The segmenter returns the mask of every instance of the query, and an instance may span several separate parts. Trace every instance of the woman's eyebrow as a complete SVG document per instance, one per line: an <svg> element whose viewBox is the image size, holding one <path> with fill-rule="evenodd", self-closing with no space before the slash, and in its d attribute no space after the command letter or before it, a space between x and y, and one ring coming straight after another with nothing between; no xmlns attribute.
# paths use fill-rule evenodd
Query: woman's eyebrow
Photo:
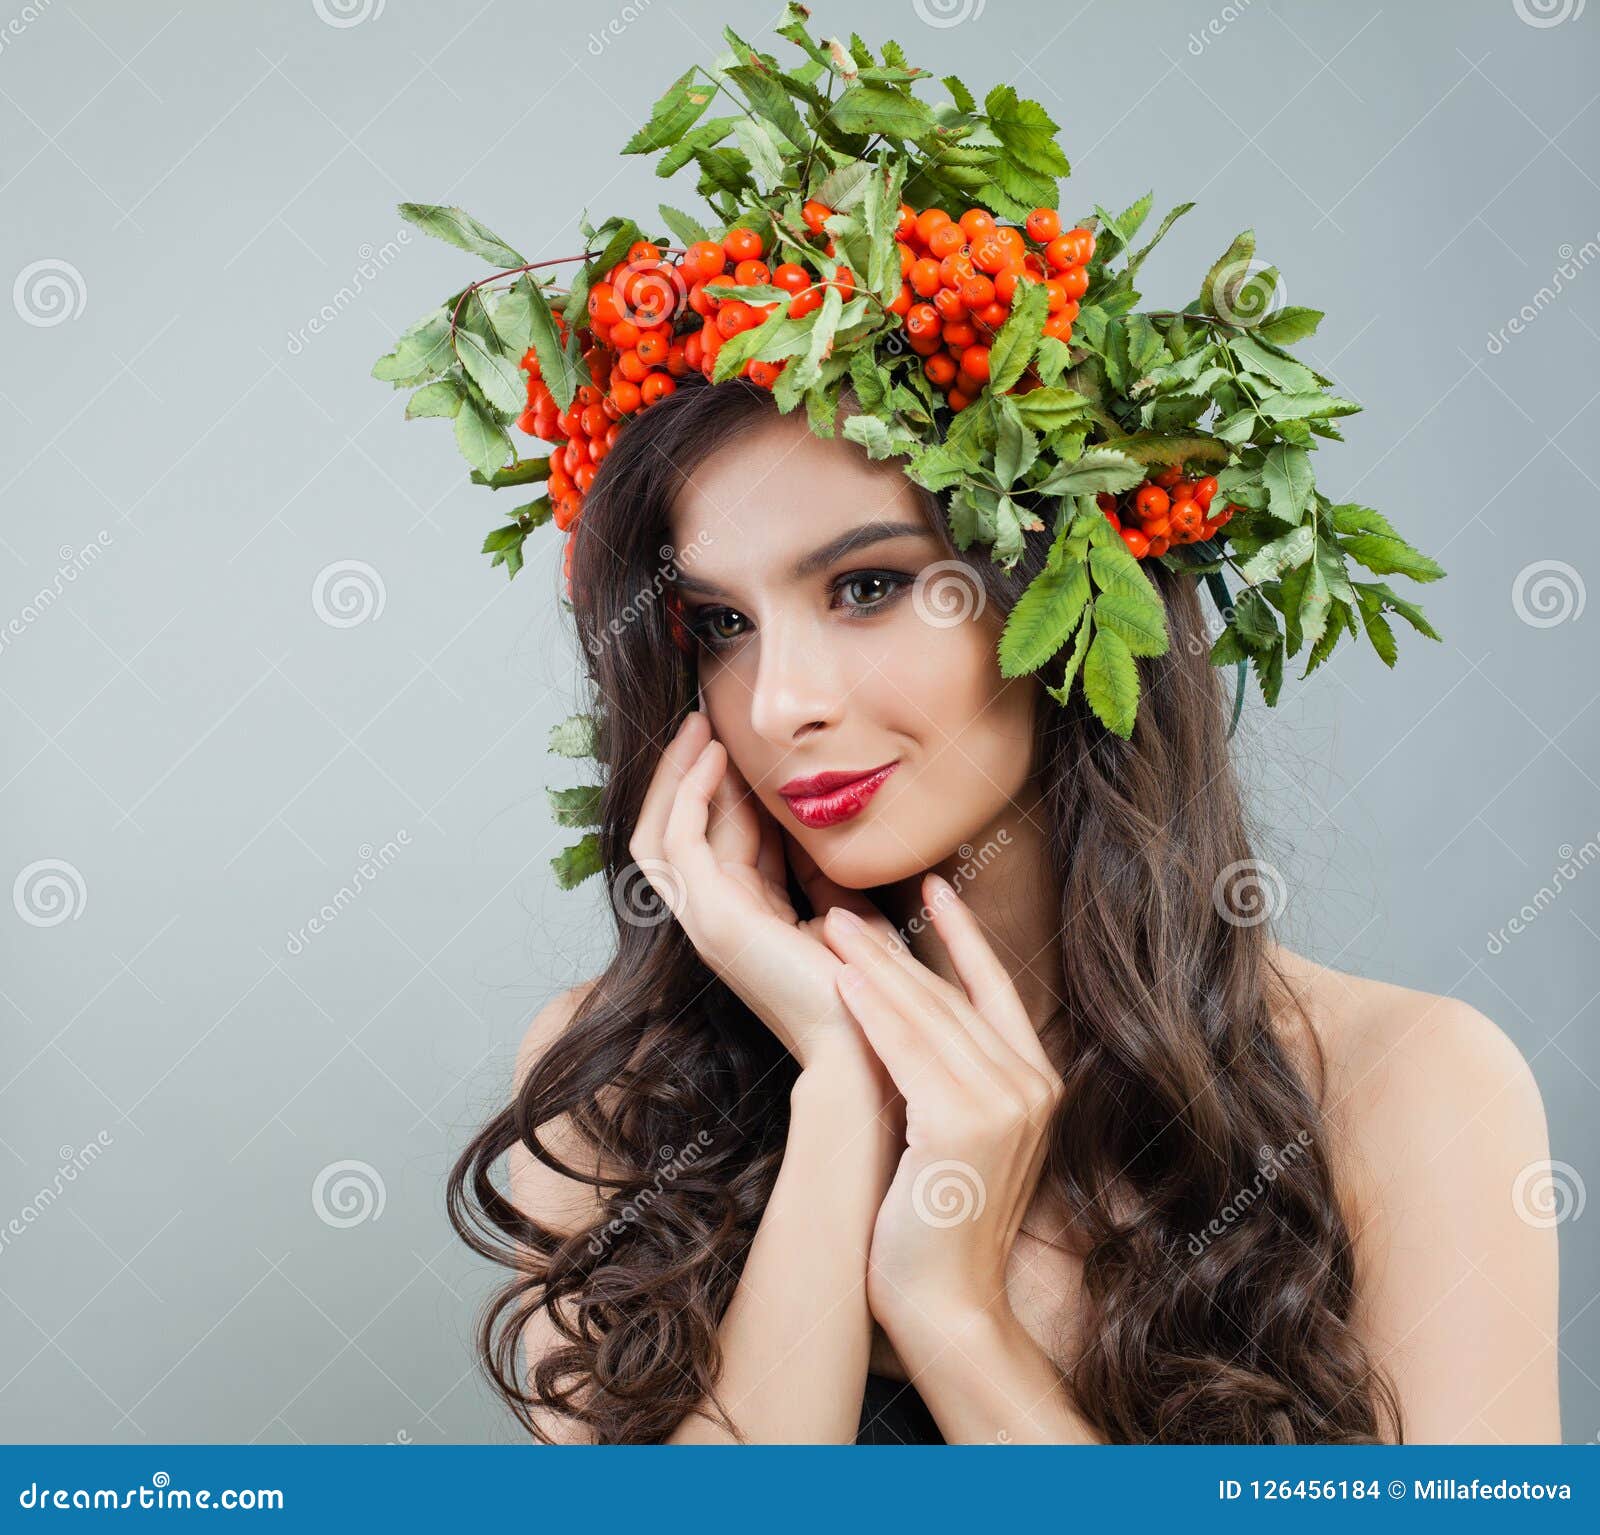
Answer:
<svg viewBox="0 0 1600 1535"><path fill-rule="evenodd" d="M890 539L912 536L925 538L932 537L930 531L924 524L901 521L877 521L853 527L798 559L790 573L795 580L803 579L824 569L848 553ZM674 577L675 584L684 589L712 595L723 595L722 590L713 583L702 580L680 571Z"/></svg>

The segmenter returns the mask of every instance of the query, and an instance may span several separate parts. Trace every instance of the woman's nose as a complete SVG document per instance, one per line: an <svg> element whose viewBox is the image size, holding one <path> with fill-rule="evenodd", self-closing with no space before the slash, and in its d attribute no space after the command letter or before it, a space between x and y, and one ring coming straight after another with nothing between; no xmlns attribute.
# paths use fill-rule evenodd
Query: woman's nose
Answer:
<svg viewBox="0 0 1600 1535"><path fill-rule="evenodd" d="M807 616L781 617L769 618L756 635L758 650L757 671L750 703L752 730L776 744L788 746L809 727L837 721L851 682L841 656L829 645L825 628Z"/></svg>

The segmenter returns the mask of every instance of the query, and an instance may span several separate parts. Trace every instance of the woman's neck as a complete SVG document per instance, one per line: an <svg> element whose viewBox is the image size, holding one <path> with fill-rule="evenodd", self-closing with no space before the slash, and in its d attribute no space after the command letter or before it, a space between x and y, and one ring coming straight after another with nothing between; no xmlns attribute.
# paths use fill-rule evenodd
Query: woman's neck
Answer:
<svg viewBox="0 0 1600 1535"><path fill-rule="evenodd" d="M1008 805L988 826L931 869L949 881L978 922L997 957L1005 967L1030 1018L1038 1029L1061 1011L1059 897L1049 876L1042 807L1032 785L1027 794ZM922 874L878 888L876 893L885 913L905 936L917 960L958 987L960 979L923 903Z"/></svg>

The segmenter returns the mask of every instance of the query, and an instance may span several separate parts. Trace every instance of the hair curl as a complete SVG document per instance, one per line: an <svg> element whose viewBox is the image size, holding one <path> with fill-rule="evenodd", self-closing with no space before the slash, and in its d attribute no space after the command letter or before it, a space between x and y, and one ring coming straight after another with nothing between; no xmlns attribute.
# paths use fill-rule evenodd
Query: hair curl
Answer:
<svg viewBox="0 0 1600 1535"><path fill-rule="evenodd" d="M1193 578L1147 565L1167 605L1171 643L1166 655L1142 661L1145 691L1131 741L1107 732L1080 697L1036 709L1035 766L1049 823L1050 886L1059 892L1059 981L1065 1009L1042 1037L1067 1087L1042 1176L1074 1217L1071 1238L1084 1263L1079 1354L1058 1364L1079 1412L1111 1442L1370 1442L1402 1436L1398 1400L1353 1329L1355 1251L1337 1196L1321 1112L1275 1030L1271 1000L1295 1008L1267 947L1267 924L1226 919L1213 893L1228 869L1251 862L1244 812L1225 737L1225 683L1209 662L1210 642ZM778 1042L706 966L675 922L638 926L616 912L616 955L514 1097L463 1150L449 1176L448 1213L463 1241L512 1273L485 1311L477 1343L489 1379L531 1435L544 1441L536 1409L572 1418L595 1443L660 1443L693 1408L716 1407L720 1326L779 1169L796 1066ZM709 387L693 375L622 434L587 496L571 581L600 731L602 873L614 889L631 862L627 846L658 755L696 699L692 664L670 643L663 580L673 502L686 475L773 410L769 394L741 381ZM603 1209L590 1228L565 1234L523 1214L495 1185L493 1166L518 1141L549 1168L594 1187ZM1009 573L982 547L955 549L940 500L918 490L931 523L1004 614L1043 563L1048 540L1035 538ZM540 1142L539 1131L564 1118L598 1153L589 1167L568 1166ZM524 1377L516 1361L523 1326L542 1309L561 1338ZM1209 1240L1197 1239L1245 1189L1258 1189L1243 1217ZM1060 656L1042 680L1058 684Z"/></svg>

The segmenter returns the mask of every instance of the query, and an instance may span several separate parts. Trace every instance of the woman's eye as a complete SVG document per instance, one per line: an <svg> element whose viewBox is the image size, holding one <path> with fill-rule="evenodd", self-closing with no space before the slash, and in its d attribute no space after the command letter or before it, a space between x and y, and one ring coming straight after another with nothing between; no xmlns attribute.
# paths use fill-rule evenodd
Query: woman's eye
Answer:
<svg viewBox="0 0 1600 1535"><path fill-rule="evenodd" d="M834 584L834 595L844 600L837 604L859 616L885 607L903 588L913 585L913 578L905 574L883 571L854 573L841 578ZM733 609L702 607L692 614L691 631L712 650L730 647L748 631L745 617Z"/></svg>

